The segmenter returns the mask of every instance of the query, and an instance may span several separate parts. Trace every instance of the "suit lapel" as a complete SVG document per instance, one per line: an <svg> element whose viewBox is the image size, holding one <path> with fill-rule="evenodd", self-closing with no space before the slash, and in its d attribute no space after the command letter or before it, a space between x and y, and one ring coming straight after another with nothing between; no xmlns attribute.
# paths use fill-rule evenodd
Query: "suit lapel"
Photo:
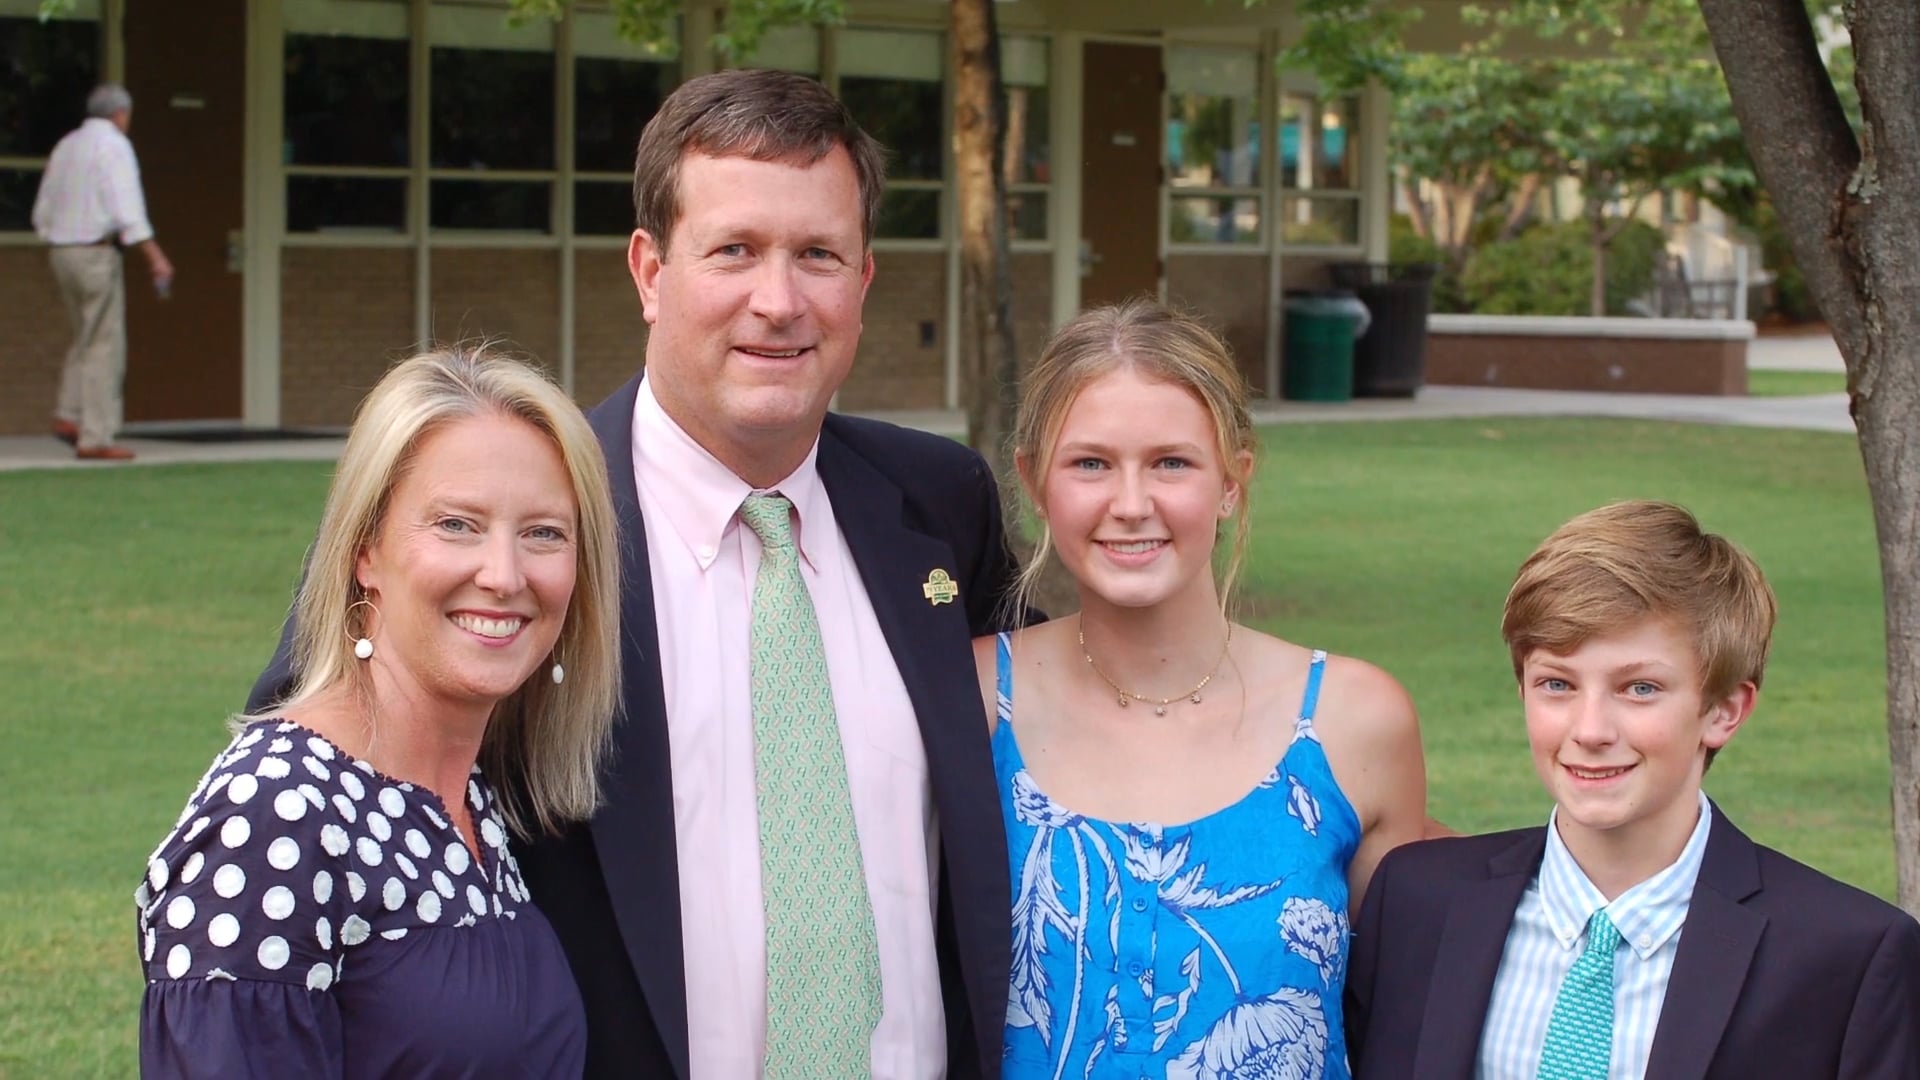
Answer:
<svg viewBox="0 0 1920 1080"><path fill-rule="evenodd" d="M961 969L982 1061L999 1061L1010 952L1007 907L1011 893L993 768L973 665L967 609L960 601L933 603L923 589L936 571L956 574L955 554L947 543L909 527L904 521L901 489L837 438L829 426L822 434L816 465L881 629L914 708L928 764L929 781L938 817L945 886L949 891Z"/></svg>
<svg viewBox="0 0 1920 1080"><path fill-rule="evenodd" d="M1714 807L1706 848L1669 979L1647 1067L1647 1080L1689 1080L1706 1074L1732 1014L1767 922L1766 916L1742 903L1761 889L1758 855L1753 843Z"/></svg>
<svg viewBox="0 0 1920 1080"><path fill-rule="evenodd" d="M622 579L621 598L622 715L614 734L617 765L605 773L604 804L591 823L591 833L628 958L644 994L652 1018L680 1078L689 1076L688 1030L670 755L648 548L633 465L632 421L639 382L638 376L589 414L606 459L616 518Z"/></svg>
<svg viewBox="0 0 1920 1080"><path fill-rule="evenodd" d="M1455 892L1436 951L1412 1076L1469 1078L1475 1074L1479 1045L1494 984L1516 908L1539 863L1545 847L1545 829L1528 830L1520 840L1488 861L1488 878Z"/></svg>

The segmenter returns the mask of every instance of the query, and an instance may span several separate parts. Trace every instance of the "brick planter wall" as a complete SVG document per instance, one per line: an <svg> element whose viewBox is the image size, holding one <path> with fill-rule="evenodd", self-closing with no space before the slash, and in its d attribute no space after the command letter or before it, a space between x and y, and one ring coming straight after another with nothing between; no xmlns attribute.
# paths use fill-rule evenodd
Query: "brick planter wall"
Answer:
<svg viewBox="0 0 1920 1080"><path fill-rule="evenodd" d="M1746 394L1746 352L1753 333L1752 323L1741 321L1610 318L1461 316L1430 316L1425 380L1428 385L1498 386L1511 388L1739 396Z"/></svg>

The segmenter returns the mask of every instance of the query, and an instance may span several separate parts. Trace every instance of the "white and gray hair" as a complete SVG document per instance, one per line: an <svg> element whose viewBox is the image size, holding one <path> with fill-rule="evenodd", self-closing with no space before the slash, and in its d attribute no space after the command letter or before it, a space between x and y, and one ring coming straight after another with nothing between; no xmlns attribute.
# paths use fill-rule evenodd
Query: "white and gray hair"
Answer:
<svg viewBox="0 0 1920 1080"><path fill-rule="evenodd" d="M92 118L109 119L121 112L130 111L134 101L124 86L114 83L104 83L95 87L88 95L86 106L87 115Z"/></svg>

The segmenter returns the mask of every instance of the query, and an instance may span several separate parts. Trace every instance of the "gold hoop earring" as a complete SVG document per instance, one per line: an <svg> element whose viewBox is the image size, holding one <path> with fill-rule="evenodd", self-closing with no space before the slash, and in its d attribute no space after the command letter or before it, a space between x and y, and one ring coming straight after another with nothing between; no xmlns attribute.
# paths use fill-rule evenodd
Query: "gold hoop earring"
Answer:
<svg viewBox="0 0 1920 1080"><path fill-rule="evenodd" d="M374 645L369 632L364 631L356 636L351 629L347 629L347 636L353 643L353 652L356 658L362 661L368 661L374 654ZM369 599L364 598L350 604L345 613L345 622L350 623L354 611L363 605L372 611L375 621L379 616L378 607Z"/></svg>

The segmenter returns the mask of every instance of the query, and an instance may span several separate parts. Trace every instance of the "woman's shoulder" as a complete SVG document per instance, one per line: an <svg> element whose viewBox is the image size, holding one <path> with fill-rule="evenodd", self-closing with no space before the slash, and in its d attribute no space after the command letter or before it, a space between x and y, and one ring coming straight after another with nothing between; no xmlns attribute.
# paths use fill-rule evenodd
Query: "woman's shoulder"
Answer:
<svg viewBox="0 0 1920 1080"><path fill-rule="evenodd" d="M1236 625L1235 638L1246 642L1241 664L1272 710L1289 715L1311 715L1314 730L1324 743L1360 744L1368 753L1418 741L1418 722L1412 699L1396 677L1368 661L1290 642L1266 633ZM1317 686L1310 675L1316 661L1321 665Z"/></svg>

